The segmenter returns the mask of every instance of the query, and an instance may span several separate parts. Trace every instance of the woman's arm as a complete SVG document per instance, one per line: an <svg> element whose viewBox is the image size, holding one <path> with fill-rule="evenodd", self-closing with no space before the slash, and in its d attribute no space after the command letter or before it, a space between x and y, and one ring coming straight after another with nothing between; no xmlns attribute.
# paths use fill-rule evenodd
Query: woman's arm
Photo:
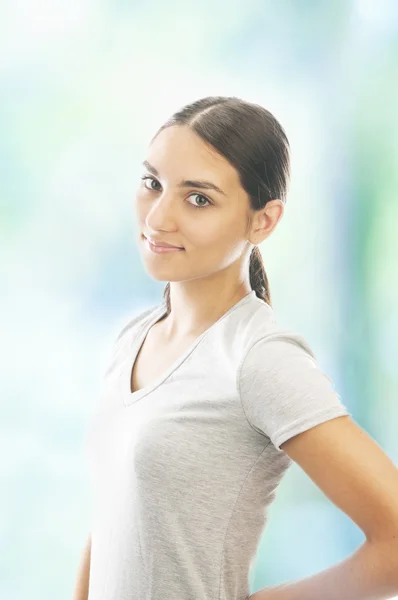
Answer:
<svg viewBox="0 0 398 600"><path fill-rule="evenodd" d="M79 566L73 597L73 600L88 600L89 581L90 571L91 547L91 533L88 538L87 542L84 548Z"/></svg>

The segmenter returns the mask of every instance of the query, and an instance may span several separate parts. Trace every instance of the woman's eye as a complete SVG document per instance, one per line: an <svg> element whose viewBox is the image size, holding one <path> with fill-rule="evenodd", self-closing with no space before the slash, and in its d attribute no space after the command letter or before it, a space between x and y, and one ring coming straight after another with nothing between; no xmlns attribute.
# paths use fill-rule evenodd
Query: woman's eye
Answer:
<svg viewBox="0 0 398 600"><path fill-rule="evenodd" d="M205 204L202 203L198 205L199 204L195 204L189 203L195 208L204 208L208 206L214 204L205 196L201 194L195 193L190 195L190 197L195 196L200 199L204 200ZM140 178L144 181L144 187L149 190L152 191L157 191L159 190L155 188L150 184L152 183L150 183L148 187L145 182L148 180L151 182L155 182L155 183L159 185L159 182L153 177L146 175L145 175Z"/></svg>
<svg viewBox="0 0 398 600"><path fill-rule="evenodd" d="M191 197L195 196L202 199L207 203L205 204L198 205L196 204L192 204L193 207L198 208L203 208L207 206L212 204L206 197L200 194L194 193L196 194L192 194Z"/></svg>
<svg viewBox="0 0 398 600"><path fill-rule="evenodd" d="M154 182L159 183L156 179L150 176L142 176L141 179L142 180L144 181L144 187L146 187L148 189L156 191L152 186L150 187L147 186L145 182L147 180L156 181Z"/></svg>

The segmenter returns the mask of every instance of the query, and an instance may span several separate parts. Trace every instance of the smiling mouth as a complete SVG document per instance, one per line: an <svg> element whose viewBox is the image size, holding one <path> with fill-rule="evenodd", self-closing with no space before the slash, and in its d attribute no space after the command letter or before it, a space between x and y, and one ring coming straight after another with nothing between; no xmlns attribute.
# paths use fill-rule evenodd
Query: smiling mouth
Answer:
<svg viewBox="0 0 398 600"><path fill-rule="evenodd" d="M181 247L169 246L159 246L152 244L148 238L142 233L141 234L141 239L146 242L152 251L158 254L161 253L166 253L174 251L184 251L185 249Z"/></svg>

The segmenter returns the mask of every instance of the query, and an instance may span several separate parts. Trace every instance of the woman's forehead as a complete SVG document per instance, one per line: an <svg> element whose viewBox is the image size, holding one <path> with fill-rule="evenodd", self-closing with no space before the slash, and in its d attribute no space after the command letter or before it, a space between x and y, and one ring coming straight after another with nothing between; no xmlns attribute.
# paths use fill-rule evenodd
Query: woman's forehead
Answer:
<svg viewBox="0 0 398 600"><path fill-rule="evenodd" d="M239 177L236 170L225 157L188 127L172 126L160 132L147 150L146 161L153 166L160 177L171 177L179 180L186 179L209 179L224 191L226 187L239 184Z"/></svg>

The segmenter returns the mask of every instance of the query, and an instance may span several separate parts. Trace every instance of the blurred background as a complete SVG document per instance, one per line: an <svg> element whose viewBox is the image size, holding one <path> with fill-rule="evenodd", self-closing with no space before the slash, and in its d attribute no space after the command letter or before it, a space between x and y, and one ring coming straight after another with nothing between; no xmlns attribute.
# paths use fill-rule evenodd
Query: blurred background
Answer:
<svg viewBox="0 0 398 600"><path fill-rule="evenodd" d="M261 104L273 113L287 131L292 151L292 180L284 217L271 237L260 246L270 284L274 311L279 324L304 334L356 421L398 462L398 269L398 3L394 0L280 0L129 1L125 0L16 0L0 3L1 322L0 527L0 596L9 600L70 600L83 546L90 528L90 494L84 441L97 400L99 384L114 338L128 317L160 302L165 283L152 280L145 272L136 245L134 195L149 139L168 116L183 104L208 95L235 95ZM294 463L280 487L250 575L251 594L264 587L311 575L347 557L365 540L362 533Z"/></svg>

